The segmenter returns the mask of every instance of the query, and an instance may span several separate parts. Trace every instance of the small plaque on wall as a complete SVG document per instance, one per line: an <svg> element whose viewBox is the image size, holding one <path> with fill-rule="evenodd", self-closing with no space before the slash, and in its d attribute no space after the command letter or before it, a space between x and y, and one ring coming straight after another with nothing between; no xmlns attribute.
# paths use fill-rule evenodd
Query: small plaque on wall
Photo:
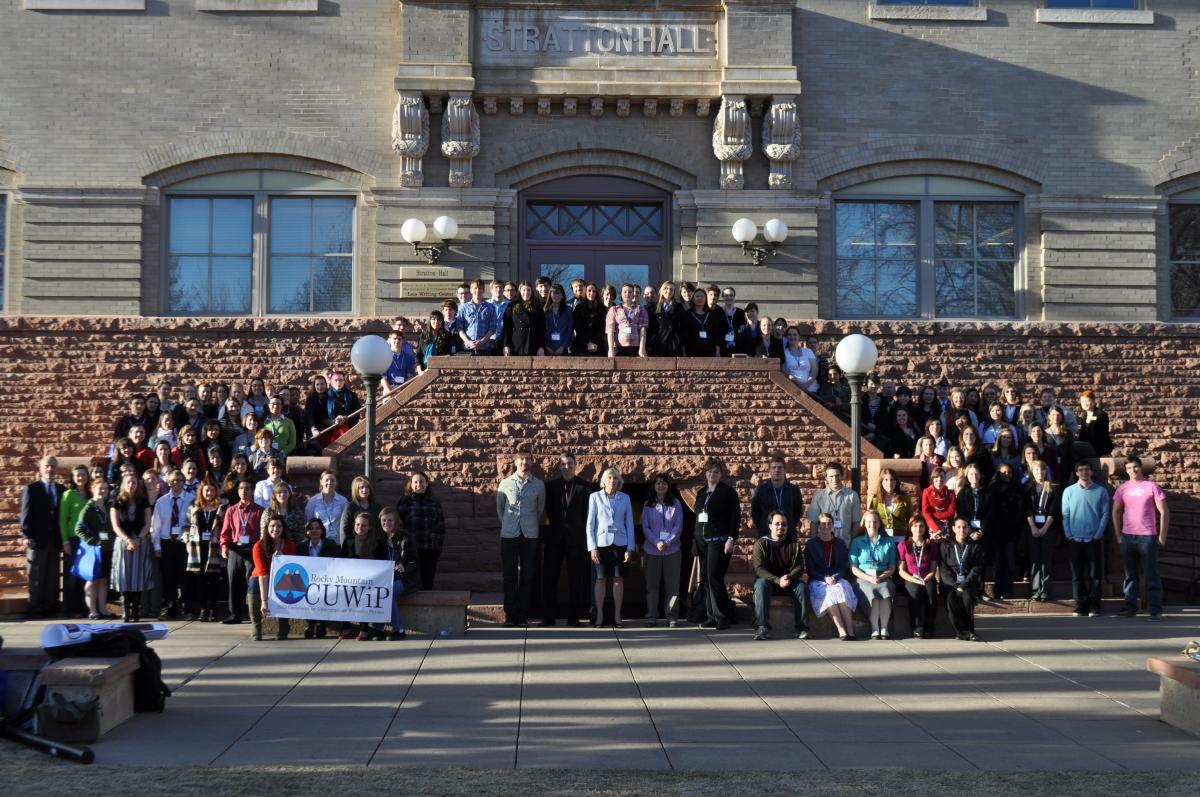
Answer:
<svg viewBox="0 0 1200 797"><path fill-rule="evenodd" d="M399 284L399 299L438 299L453 298L460 281L451 282L447 281L434 282L430 281L406 281Z"/></svg>
<svg viewBox="0 0 1200 797"><path fill-rule="evenodd" d="M428 266L400 266L399 271L399 278L403 280L446 280L461 283L464 278L462 268L456 267Z"/></svg>

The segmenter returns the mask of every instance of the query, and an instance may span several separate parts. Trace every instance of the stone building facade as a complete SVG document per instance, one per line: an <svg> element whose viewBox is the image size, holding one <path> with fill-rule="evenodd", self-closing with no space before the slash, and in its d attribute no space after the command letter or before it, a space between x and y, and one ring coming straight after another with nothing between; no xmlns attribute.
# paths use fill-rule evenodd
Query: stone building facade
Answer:
<svg viewBox="0 0 1200 797"><path fill-rule="evenodd" d="M658 0L635 4L587 0L0 0L0 361L17 379L5 389L0 450L0 555L10 550L15 491L41 449L95 452L125 394L158 376L244 378L258 374L295 383L316 367L345 359L350 340L380 318L423 315L465 278L583 277L598 282L685 280L732 285L769 315L803 320L830 336L858 326L881 338L881 368L895 378L1012 379L1026 385L1102 389L1123 445L1156 452L1178 497L1200 491L1195 413L1200 276L1200 7L1192 0L1137 0L1131 9L1056 9L1054 0L976 0L957 6L872 0ZM758 265L730 235L738 218L783 220L788 238ZM434 265L403 239L404 221L454 217L459 230Z"/></svg>

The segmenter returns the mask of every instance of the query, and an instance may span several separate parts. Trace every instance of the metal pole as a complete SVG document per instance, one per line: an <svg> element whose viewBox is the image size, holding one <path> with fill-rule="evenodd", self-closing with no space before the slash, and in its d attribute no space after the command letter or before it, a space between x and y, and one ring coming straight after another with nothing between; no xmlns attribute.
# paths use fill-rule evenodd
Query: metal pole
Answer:
<svg viewBox="0 0 1200 797"><path fill-rule="evenodd" d="M376 391L381 377L377 375L363 375L366 388L366 426L364 460L364 475L366 479L371 480L373 475L375 444Z"/></svg>
<svg viewBox="0 0 1200 797"><path fill-rule="evenodd" d="M865 374L859 373L848 373L846 376L850 387L851 433L851 486L854 491L861 496L861 475L860 471L861 459L861 406L860 391Z"/></svg>

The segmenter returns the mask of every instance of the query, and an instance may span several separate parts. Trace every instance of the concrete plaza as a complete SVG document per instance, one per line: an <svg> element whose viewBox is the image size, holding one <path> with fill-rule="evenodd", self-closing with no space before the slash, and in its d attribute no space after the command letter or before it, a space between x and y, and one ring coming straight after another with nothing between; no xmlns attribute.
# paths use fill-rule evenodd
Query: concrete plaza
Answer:
<svg viewBox="0 0 1200 797"><path fill-rule="evenodd" d="M746 629L709 633L694 629L478 629L453 638L413 637L402 642L248 641L248 627L179 622L156 648L164 662L164 678L175 691L163 715L138 715L94 746L99 765L343 765L506 768L746 769L779 770L887 765L960 770L1200 770L1200 741L1158 721L1158 677L1144 671L1147 655L1175 655L1187 640L1200 636L1200 611L1171 612L1165 622L1033 615L980 618L980 643L945 640L859 641L773 639L754 643ZM7 646L35 645L41 623L0 624Z"/></svg>

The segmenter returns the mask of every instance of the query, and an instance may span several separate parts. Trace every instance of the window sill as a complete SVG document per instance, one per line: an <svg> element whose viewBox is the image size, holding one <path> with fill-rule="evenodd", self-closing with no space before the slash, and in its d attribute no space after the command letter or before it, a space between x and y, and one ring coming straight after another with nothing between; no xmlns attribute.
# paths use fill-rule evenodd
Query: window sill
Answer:
<svg viewBox="0 0 1200 797"><path fill-rule="evenodd" d="M945 22L959 21L968 22L987 22L988 14L986 7L955 6L936 6L922 5L902 6L888 5L882 6L872 3L868 9L868 18L872 20L895 20Z"/></svg>
<svg viewBox="0 0 1200 797"><path fill-rule="evenodd" d="M203 12L231 12L310 13L319 11L319 0L196 0L196 10Z"/></svg>
<svg viewBox="0 0 1200 797"><path fill-rule="evenodd" d="M25 10L41 11L90 11L99 12L124 11L145 12L146 0L24 0L23 6Z"/></svg>
<svg viewBox="0 0 1200 797"><path fill-rule="evenodd" d="M1153 25L1155 21L1155 14L1152 10L1120 9L1047 9L1043 8L1036 11L1036 22L1046 24L1128 25Z"/></svg>

